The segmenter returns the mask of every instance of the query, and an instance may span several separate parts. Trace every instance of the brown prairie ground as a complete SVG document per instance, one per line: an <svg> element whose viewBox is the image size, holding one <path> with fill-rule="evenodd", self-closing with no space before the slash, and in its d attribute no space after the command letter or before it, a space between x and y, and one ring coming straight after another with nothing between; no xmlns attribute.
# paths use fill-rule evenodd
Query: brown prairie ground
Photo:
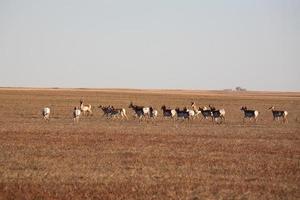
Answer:
<svg viewBox="0 0 300 200"><path fill-rule="evenodd" d="M239 93L188 91L130 90L79 90L0 89L0 199L194 199L300 199L300 93L279 93L255 92ZM128 108L129 101L142 105L151 105L160 111L161 104L173 107L189 106L192 100L199 106L211 104L226 110L226 123L213 125L210 120L175 121L162 119L141 121L133 119L132 113ZM100 104L126 108L130 116L130 120L109 120L101 117L102 113L95 107ZM78 125L72 124L72 108L78 105L81 97L94 106L94 115L90 117L82 117ZM272 122L271 111L266 109L272 105L289 111L289 124L277 123ZM256 124L252 122L242 123L242 114L239 109L242 105L260 110L259 120ZM41 110L45 105L51 108L51 119L48 124L42 120Z"/></svg>

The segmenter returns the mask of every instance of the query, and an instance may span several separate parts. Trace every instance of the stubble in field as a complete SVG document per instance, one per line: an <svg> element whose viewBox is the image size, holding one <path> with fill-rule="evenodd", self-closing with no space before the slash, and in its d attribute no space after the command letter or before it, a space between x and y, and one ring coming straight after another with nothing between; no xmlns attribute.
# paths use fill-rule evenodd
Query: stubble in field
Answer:
<svg viewBox="0 0 300 200"><path fill-rule="evenodd" d="M296 93L239 93L168 91L86 90L13 90L1 89L0 94L1 107L0 120L0 199L133 199L300 199L300 150L299 133L300 95ZM195 101L199 106L213 104L226 110L226 123L212 125L210 120L195 119L190 121L162 119L140 121L133 118L128 106L130 101L142 105L151 105L160 111L161 104L177 107L189 106L191 101ZM130 116L130 120L108 120L101 117L102 113L96 108L99 104L125 108ZM94 106L94 116L82 117L77 125L72 123L72 108L78 105L81 97ZM270 111L265 109L272 105L289 110L289 124L273 123ZM259 121L256 123L250 122L242 123L242 114L239 108L244 105L260 110ZM45 105L51 108L51 119L48 124L42 120L41 110Z"/></svg>

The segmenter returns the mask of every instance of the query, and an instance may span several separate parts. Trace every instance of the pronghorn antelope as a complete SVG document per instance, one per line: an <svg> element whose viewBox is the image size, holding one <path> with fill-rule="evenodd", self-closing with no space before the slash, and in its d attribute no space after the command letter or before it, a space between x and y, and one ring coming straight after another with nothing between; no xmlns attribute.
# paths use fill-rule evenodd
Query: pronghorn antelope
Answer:
<svg viewBox="0 0 300 200"><path fill-rule="evenodd" d="M132 101L129 106L130 109L131 107L134 111L136 116L140 119L143 117L147 116L146 115L150 117L150 109L149 107L145 107L141 106L133 105Z"/></svg>
<svg viewBox="0 0 300 200"><path fill-rule="evenodd" d="M76 107L74 107L73 114L73 119L74 123L79 121L79 118L81 114L81 109L80 109Z"/></svg>
<svg viewBox="0 0 300 200"><path fill-rule="evenodd" d="M175 109L177 118L190 119L191 115L190 117L190 112L189 111L186 107L182 110L181 110L178 108Z"/></svg>
<svg viewBox="0 0 300 200"><path fill-rule="evenodd" d="M225 121L225 111L224 109L220 109L218 110L214 107L210 105L209 105L211 112L212 121L214 122L215 121L219 118L223 121Z"/></svg>
<svg viewBox="0 0 300 200"><path fill-rule="evenodd" d="M86 112L88 115L92 115L92 106L90 104L86 105L82 104L84 103L82 98L80 101L80 109L84 116L85 114L86 116Z"/></svg>
<svg viewBox="0 0 300 200"><path fill-rule="evenodd" d="M197 117L201 114L201 110L199 109L197 109L195 102L191 102L191 106L195 114L195 117Z"/></svg>
<svg viewBox="0 0 300 200"><path fill-rule="evenodd" d="M148 108L150 109L150 117L154 119L158 116L158 112L155 108L154 110L153 107Z"/></svg>
<svg viewBox="0 0 300 200"><path fill-rule="evenodd" d="M198 110L201 112L201 113L203 117L201 120L204 119L209 119L207 118L211 117L211 115L212 111L206 107L201 108L200 106Z"/></svg>
<svg viewBox="0 0 300 200"><path fill-rule="evenodd" d="M116 117L121 116L121 118L125 118L128 119L127 115L126 114L126 110L123 108L114 108L114 106L111 106L112 111L111 112L111 116L118 116Z"/></svg>
<svg viewBox="0 0 300 200"><path fill-rule="evenodd" d="M167 109L165 105L164 104L161 108L161 109L163 112L163 117L169 117L174 118L176 115L176 110L174 109Z"/></svg>
<svg viewBox="0 0 300 200"><path fill-rule="evenodd" d="M246 106L244 106L239 110L244 111L244 115L243 122L244 123L246 118L249 118L251 121L252 117L255 121L256 123L259 112L256 110L248 110Z"/></svg>
<svg viewBox="0 0 300 200"><path fill-rule="evenodd" d="M50 108L46 107L44 108L43 108L42 112L43 118L44 120L48 120L49 122L50 116Z"/></svg>
<svg viewBox="0 0 300 200"><path fill-rule="evenodd" d="M195 116L195 111L190 109L186 109L186 110L188 113L190 118L193 119L194 119L196 115Z"/></svg>
<svg viewBox="0 0 300 200"><path fill-rule="evenodd" d="M273 118L274 122L275 120L279 120L279 118L282 118L284 123L287 122L288 122L288 121L287 117L288 113L287 111L283 111L275 110L275 107L273 106L268 109L271 110L272 110Z"/></svg>
<svg viewBox="0 0 300 200"><path fill-rule="evenodd" d="M109 117L111 110L111 106L105 106L99 105L98 108L100 108L103 112L103 113L102 117L107 116L105 117Z"/></svg>
<svg viewBox="0 0 300 200"><path fill-rule="evenodd" d="M103 106L101 105L98 107L102 109L104 114L102 115L105 116L112 118L119 117L128 119L127 115L126 114L126 110L123 108L114 108L114 106L110 106L110 105L106 107L107 106Z"/></svg>

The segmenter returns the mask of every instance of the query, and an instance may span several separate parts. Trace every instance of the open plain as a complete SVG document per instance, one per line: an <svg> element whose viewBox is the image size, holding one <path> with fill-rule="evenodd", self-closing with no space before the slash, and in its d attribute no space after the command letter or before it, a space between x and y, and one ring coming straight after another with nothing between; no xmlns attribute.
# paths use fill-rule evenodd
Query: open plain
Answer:
<svg viewBox="0 0 300 200"><path fill-rule="evenodd" d="M162 90L56 89L31 89L1 88L0 96L0 199L194 199L300 199L300 93L199 91ZM211 120L179 120L163 119L160 108L164 104L173 108L189 106L193 100L199 106L213 105L226 110L226 122L219 124L212 124ZM142 120L134 119L132 111L127 107L131 101L139 105L152 106L160 112L156 120ZM129 120L114 119L114 120L103 118L101 110L97 108L99 104L126 108ZM93 116L82 116L78 124L73 124L72 113L74 106L79 106L79 101L83 96L85 103L93 105ZM272 105L289 112L288 123L273 122L271 111L267 109ZM247 121L244 125L240 108L245 105L260 112L257 123ZM50 122L43 121L41 111L44 106L50 107L51 111Z"/></svg>

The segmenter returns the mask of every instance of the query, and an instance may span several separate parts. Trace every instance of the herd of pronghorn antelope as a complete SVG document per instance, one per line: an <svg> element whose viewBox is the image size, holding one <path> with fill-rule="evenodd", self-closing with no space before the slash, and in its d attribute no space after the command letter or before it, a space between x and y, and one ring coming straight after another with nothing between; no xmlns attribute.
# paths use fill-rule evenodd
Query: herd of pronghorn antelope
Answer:
<svg viewBox="0 0 300 200"><path fill-rule="evenodd" d="M210 119L214 122L225 122L225 108L218 109L211 105L202 107L197 107L195 102L191 102L190 109L186 107L182 109L178 108L169 108L164 105L161 106L162 114L162 118L183 119L191 119L200 118L201 120L206 119ZM128 107L133 111L135 117L139 119L144 119L148 118L155 119L158 115L158 111L151 106L144 106L136 105L131 102ZM110 105L106 106L100 105L97 107L102 110L103 114L102 116L110 119L119 118L124 119L128 119L125 108L116 108ZM73 112L73 119L74 123L79 122L79 118L83 115L84 116L88 116L93 115L92 108L91 104L84 105L84 102L81 98L79 106L75 106ZM258 110L250 110L245 106L243 106L239 109L244 112L243 121L247 120L256 122L258 118L259 112ZM282 110L275 110L274 105L268 109L272 112L274 122L275 121L279 121L281 118L284 123L288 121L287 116L289 112ZM49 122L50 116L50 108L46 107L42 109L42 115L45 120Z"/></svg>

